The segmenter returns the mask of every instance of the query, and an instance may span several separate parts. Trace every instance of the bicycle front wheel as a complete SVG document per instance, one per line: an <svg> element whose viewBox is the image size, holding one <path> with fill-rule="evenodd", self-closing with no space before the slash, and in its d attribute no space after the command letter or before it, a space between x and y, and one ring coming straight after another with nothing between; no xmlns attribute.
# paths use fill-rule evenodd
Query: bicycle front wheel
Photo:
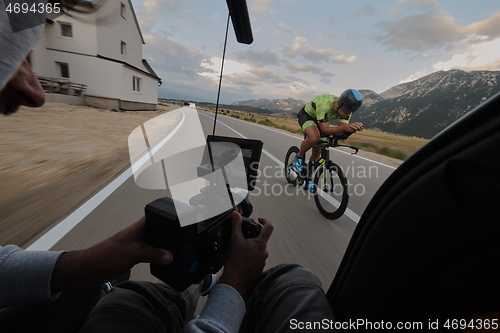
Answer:
<svg viewBox="0 0 500 333"><path fill-rule="evenodd" d="M295 146L291 146L286 154L284 166L285 173L285 177L288 183L292 185L292 186L296 186L298 176L293 164L295 160L295 157L299 151L299 148Z"/></svg>
<svg viewBox="0 0 500 333"><path fill-rule="evenodd" d="M321 166L316 172L314 178L314 183L316 187L316 192L314 197L317 208L324 217L331 220L340 218L344 213L347 208L349 199L348 190L348 182L341 168L334 163L330 163L329 166Z"/></svg>

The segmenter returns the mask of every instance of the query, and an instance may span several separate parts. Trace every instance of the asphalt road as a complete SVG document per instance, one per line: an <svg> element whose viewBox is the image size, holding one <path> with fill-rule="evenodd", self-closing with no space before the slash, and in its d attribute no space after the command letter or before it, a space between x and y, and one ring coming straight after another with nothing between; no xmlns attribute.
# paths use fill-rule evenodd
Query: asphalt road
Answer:
<svg viewBox="0 0 500 333"><path fill-rule="evenodd" d="M326 290L334 277L351 236L364 209L373 195L386 178L391 174L394 168L338 151L332 151L331 156L332 160L343 168L349 181L351 194L348 209L345 215L334 221L325 219L317 210L313 197L304 192L288 186L283 176L282 162L289 147L293 145L300 146L301 139L290 134L258 125L219 115L216 134L223 136L235 136L262 140L264 145L260 169L261 173L256 188L249 196L255 210L251 216L255 219L260 216L269 218L275 227L274 232L269 242L269 256L267 268L282 263L298 263L310 269L319 276ZM105 239L141 217L144 213L144 208L149 202L169 194L169 190L159 190L143 189L137 186L132 176L128 179L87 215L50 249L55 250L68 250L85 248ZM207 112L198 112L205 137L212 132L214 115ZM149 273L148 265L142 264L135 267L131 278L143 280L156 281ZM187 120L179 128L179 132L189 133L192 129Z"/></svg>

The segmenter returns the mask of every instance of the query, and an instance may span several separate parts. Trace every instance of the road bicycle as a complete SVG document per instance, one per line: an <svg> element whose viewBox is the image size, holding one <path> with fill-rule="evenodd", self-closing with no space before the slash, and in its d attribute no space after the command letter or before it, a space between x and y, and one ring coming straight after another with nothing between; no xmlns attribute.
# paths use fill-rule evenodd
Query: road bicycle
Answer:
<svg viewBox="0 0 500 333"><path fill-rule="evenodd" d="M340 166L330 160L330 148L341 147L346 147L354 150L356 155L359 149L355 147L338 143L338 141L347 139L353 132L344 132L335 136L322 137L315 146L321 149L321 156L319 160L313 163L312 161L306 164L300 173L293 165L299 148L295 146L290 147L285 158L285 177L288 183L293 186L303 186L306 191L308 190L307 185L309 177L312 173L315 189L314 198L317 208L324 217L332 220L340 218L344 213L347 208L349 199L348 188L348 182L346 177Z"/></svg>

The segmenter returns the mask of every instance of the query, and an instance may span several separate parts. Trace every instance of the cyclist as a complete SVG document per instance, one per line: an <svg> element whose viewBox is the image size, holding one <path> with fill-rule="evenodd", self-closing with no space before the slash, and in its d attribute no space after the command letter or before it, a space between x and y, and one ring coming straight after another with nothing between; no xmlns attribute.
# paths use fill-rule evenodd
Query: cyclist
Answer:
<svg viewBox="0 0 500 333"><path fill-rule="evenodd" d="M295 158L294 165L298 172L303 172L305 154L312 148L312 154L309 161L317 161L320 157L320 149L313 146L318 142L321 137L343 133L344 131L351 132L359 131L365 129L361 122L349 123L352 112L358 110L362 103L362 95L357 89L346 89L339 97L328 94L319 95L314 98L302 108L298 114L298 121L304 134L304 138L299 151ZM311 193L315 193L315 188L312 179L308 179L308 188ZM329 126L329 121L339 119L339 126Z"/></svg>

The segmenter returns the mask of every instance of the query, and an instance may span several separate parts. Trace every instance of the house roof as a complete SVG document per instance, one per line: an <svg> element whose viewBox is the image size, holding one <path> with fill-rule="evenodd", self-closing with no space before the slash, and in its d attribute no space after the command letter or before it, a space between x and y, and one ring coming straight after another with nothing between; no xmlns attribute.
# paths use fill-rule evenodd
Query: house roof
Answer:
<svg viewBox="0 0 500 333"><path fill-rule="evenodd" d="M139 25L132 2L131 0L128 0L132 14L138 30L140 36L143 44L145 44L145 42Z"/></svg>
<svg viewBox="0 0 500 333"><path fill-rule="evenodd" d="M149 64L146 59L142 59L142 61L143 65L147 68L150 73L155 76L158 77L158 76L153 69Z"/></svg>
<svg viewBox="0 0 500 333"><path fill-rule="evenodd" d="M144 58L142 62L148 70L148 72L129 64L129 63L119 60L100 55L98 53L97 58L103 59L114 62L119 63L125 66L140 72L157 80L161 84L162 82L160 77L158 77L151 67Z"/></svg>

